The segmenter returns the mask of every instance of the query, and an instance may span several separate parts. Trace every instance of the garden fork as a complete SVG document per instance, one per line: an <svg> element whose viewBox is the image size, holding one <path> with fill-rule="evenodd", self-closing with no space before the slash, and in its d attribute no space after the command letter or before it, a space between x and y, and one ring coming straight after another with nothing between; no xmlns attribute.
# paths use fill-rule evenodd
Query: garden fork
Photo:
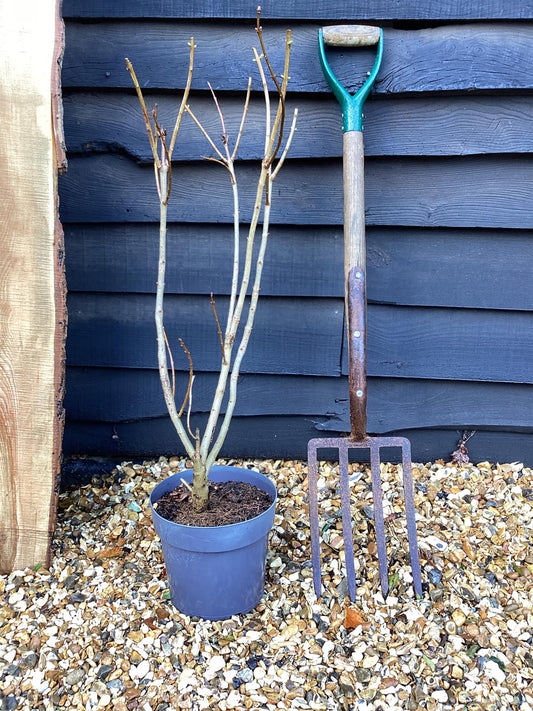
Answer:
<svg viewBox="0 0 533 711"><path fill-rule="evenodd" d="M318 449L338 449L339 455L341 508L347 582L351 601L355 599L356 580L355 575L348 470L350 449L369 449L370 456L374 519L381 589L384 597L389 591L386 543L381 482L380 447L396 447L402 450L403 485L406 511L409 550L415 593L422 596L421 576L417 542L410 442L402 437L369 437L366 431L366 269L364 195L364 156L362 132L362 108L379 70L383 49L383 31L376 27L344 25L319 29L319 54L322 70L343 111L344 253L344 271L349 373L349 394L351 433L349 438L313 438L308 445L308 475L311 542L314 588L318 598L321 594L320 545L318 503ZM333 73L326 58L325 44L346 47L377 45L377 52L373 68L363 86L353 96L342 86Z"/></svg>

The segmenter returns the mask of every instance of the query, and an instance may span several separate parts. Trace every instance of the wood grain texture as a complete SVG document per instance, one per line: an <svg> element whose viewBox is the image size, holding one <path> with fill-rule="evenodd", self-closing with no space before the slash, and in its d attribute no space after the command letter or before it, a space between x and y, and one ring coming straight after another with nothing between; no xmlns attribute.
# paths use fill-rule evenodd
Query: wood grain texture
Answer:
<svg viewBox="0 0 533 711"><path fill-rule="evenodd" d="M86 454L124 458L184 454L180 444L169 420L166 418L140 422L122 423L68 423L65 432L65 454L74 453L81 450ZM234 418L221 456L307 459L307 444L310 439L321 435L311 417L240 417ZM468 443L472 461L524 462L528 467L533 465L533 438L530 432L517 432L482 429ZM388 434L407 436L412 444L413 461L425 463L440 458L449 461L464 430L454 428L446 429L397 431ZM329 459L338 458L338 451L323 451ZM201 426L206 418L195 418L192 426ZM395 454L394 450L388 450L392 461Z"/></svg>
<svg viewBox="0 0 533 711"><path fill-rule="evenodd" d="M274 0L265 8L264 19L313 19L332 20L337 19L380 20L423 20L508 19L533 18L533 9L528 1L504 2L500 0L478 0L467 2L457 2L453 0L426 0L423 4L416 0L405 0L401 4L394 0L378 0L370 4L362 0L358 0L347 5L346 0L330 0L326 3L318 0L294 0L290 3ZM193 3L183 0L115 0L111 3L107 0L63 0L63 12L66 17L88 17L115 18L138 17L181 18L254 18L257 5L254 0L205 0Z"/></svg>
<svg viewBox="0 0 533 711"><path fill-rule="evenodd" d="M531 404L533 396L533 385L370 377L368 383L368 417L369 431L376 433L427 427L461 427L475 429L486 427L522 428L531 426ZM124 422L132 420L145 420L166 416L166 407L162 395L158 372L154 370L69 367L67 373L67 394L65 402L69 420L83 422ZM236 416L305 415L314 416L320 431L349 431L348 384L346 377L317 377L245 374L240 381ZM194 385L194 413L208 412L216 385L217 373L198 373ZM187 386L187 373L177 373L176 392L184 393Z"/></svg>
<svg viewBox="0 0 533 711"><path fill-rule="evenodd" d="M124 64L124 57L130 57L143 89L183 88L186 80L188 61L188 42L193 35L197 46L193 89L206 90L208 80L216 91L242 91L246 89L248 77L252 76L254 90L260 90L259 76L253 62L251 47L257 43L253 21L249 25L196 22L158 22L146 20L141 23L126 20L119 23L101 21L96 32L94 25L72 21L68 22L67 43L63 74L64 86L71 87L131 88L131 80ZM383 62L373 90L377 94L454 91L521 90L533 88L533 58L530 49L533 38L533 27L526 23L442 26L434 29L414 30L385 29ZM290 92L330 92L319 65L317 50L317 32L319 24L291 24L293 41ZM337 78L350 92L359 88L372 65L375 53L373 49L329 50L328 59ZM285 26L271 27L265 25L265 37L273 67L283 67Z"/></svg>
<svg viewBox="0 0 533 711"><path fill-rule="evenodd" d="M526 230L485 230L370 227L367 232L368 301L391 304L421 306L445 306L529 311L533 302L533 283L530 266L533 262L533 234ZM71 225L66 225L67 277L70 291L154 293L157 267L157 226L152 224ZM278 225L272 231L263 273L262 294L276 296L342 297L343 239L341 227L289 226ZM231 281L231 265L227 256L232 233L229 225L173 224L169 226L166 293L205 294L228 294Z"/></svg>
<svg viewBox="0 0 533 711"><path fill-rule="evenodd" d="M293 373L313 375L335 375L339 374L342 333L342 302L334 299L293 299L264 297L259 303L252 337L240 372ZM69 294L70 319L68 349L68 361L70 365L135 368L157 368L155 333L153 322L154 299L152 295L89 294ZM182 338L192 354L195 370L217 371L220 366L220 344L209 297L181 296L169 296L165 303L165 329L173 351L176 370L188 370L188 361L178 344L178 338ZM220 321L224 326L229 298L214 296Z"/></svg>
<svg viewBox="0 0 533 711"><path fill-rule="evenodd" d="M520 156L465 157L452 158L397 159L389 158L370 158L365 162L366 225L390 225L510 228L533 228L533 174L529 158ZM152 167L135 165L131 160L116 155L96 155L89 157L73 157L70 161L69 174L60 179L61 213L63 222L155 222L158 218L158 204ZM340 160L317 163L288 161L276 181L272 210L272 224L309 224L342 225L342 166ZM225 172L220 166L204 163L188 165L186 170L175 169L172 195L169 205L169 222L231 222L231 188ZM245 223L251 214L257 165L243 164L237 175L241 185L241 217Z"/></svg>
<svg viewBox="0 0 533 711"><path fill-rule="evenodd" d="M448 379L527 383L533 383L533 360L530 355L533 344L533 320L530 312L485 311L470 309L422 308L382 306L369 306L368 327L368 375L386 377ZM348 373L346 348L343 347L343 374Z"/></svg>
<svg viewBox="0 0 533 711"><path fill-rule="evenodd" d="M507 96L499 98L467 95L424 97L414 95L407 98L402 97L386 98L375 96L365 104L364 144L366 156L456 155L533 152L533 98L529 96ZM151 163L152 156L136 96L115 92L71 92L64 99L66 139L70 153L123 152L144 163ZM323 97L298 96L287 101L287 111L291 115L295 106L299 109L297 129L290 151L291 158L333 158L342 156L341 112L336 100ZM180 161L193 161L204 155L215 155L206 140L186 115L183 122L176 154ZM263 119L264 105L260 98L252 98L249 114L239 153L241 160L259 159L261 148L256 129ZM211 98L197 93L192 97L191 106L214 138L220 134L219 118ZM158 115L162 126L171 127L175 116L177 97L158 93L147 93L148 107L158 106ZM231 142L235 138L241 116L242 99L229 95L220 98Z"/></svg>
<svg viewBox="0 0 533 711"><path fill-rule="evenodd" d="M60 450L63 420L61 404L65 322L61 232L57 219L57 166L63 164L59 148L60 138L54 130L59 128L57 112L58 70L62 48L61 31L56 0L36 0L23 7L9 3L0 5L0 38L4 60L1 66L0 135L0 183L2 187L0 242L2 255L0 269L0 573L38 564L48 565L50 557L50 540L54 528L56 501L59 485Z"/></svg>

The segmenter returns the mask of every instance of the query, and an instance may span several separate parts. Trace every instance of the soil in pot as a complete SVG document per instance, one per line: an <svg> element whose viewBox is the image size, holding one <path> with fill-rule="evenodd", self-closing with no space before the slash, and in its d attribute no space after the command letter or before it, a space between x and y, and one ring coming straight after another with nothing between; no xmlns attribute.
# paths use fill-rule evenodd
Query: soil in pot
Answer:
<svg viewBox="0 0 533 711"><path fill-rule="evenodd" d="M248 482L230 481L226 482L211 482L209 488L209 501L207 510L201 513L193 513L191 499L191 493L183 484L171 491L166 493L156 502L155 507L158 514L167 520L184 525L193 526L210 527L234 524L254 518L268 509L272 504L273 499L269 494Z"/></svg>

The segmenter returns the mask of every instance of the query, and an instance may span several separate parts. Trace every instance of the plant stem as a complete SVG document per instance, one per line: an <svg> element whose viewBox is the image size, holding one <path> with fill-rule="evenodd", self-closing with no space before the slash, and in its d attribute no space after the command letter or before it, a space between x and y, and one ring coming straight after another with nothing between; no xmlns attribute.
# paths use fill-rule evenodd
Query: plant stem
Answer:
<svg viewBox="0 0 533 711"><path fill-rule="evenodd" d="M266 195L265 202L261 241L256 264L256 270L247 319L232 370L230 380L230 392L225 415L216 440L207 458L206 466L209 471L218 455L227 435L236 403L237 393L237 387L241 364L246 351L253 328L259 295L265 254L269 235L270 209L270 195ZM268 185L271 186L271 180Z"/></svg>
<svg viewBox="0 0 533 711"><path fill-rule="evenodd" d="M168 177L168 166L163 153L163 158L159 172L161 188L160 209L159 254L157 288L156 295L155 318L158 352L158 359L159 371L165 402L173 424L189 456L194 457L195 449L179 417L172 391L172 387L169 377L167 355L163 322L163 302L165 286L166 262L167 216L167 204L163 197L167 195Z"/></svg>
<svg viewBox="0 0 533 711"><path fill-rule="evenodd" d="M199 448L200 442L199 432L197 430L196 437L196 446L195 453L193 457L193 470L192 493L192 504L194 513L199 513L206 510L208 503L208 478L209 470L206 465L206 463L201 457Z"/></svg>
<svg viewBox="0 0 533 711"><path fill-rule="evenodd" d="M209 450L220 413L230 368L232 352L245 301L251 273L254 241L262 205L267 176L267 169L262 167L258 183L254 205L252 219L249 229L244 268L238 297L231 322L227 330L225 339L226 351L226 364L222 364L215 394L207 425L202 439L201 450L202 458L207 459ZM214 457L209 457L209 461L214 461Z"/></svg>

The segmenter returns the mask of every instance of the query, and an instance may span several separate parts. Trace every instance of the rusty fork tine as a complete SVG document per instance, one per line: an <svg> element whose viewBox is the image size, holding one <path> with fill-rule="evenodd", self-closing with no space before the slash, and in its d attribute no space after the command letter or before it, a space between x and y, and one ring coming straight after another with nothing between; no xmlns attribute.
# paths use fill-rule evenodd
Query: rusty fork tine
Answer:
<svg viewBox="0 0 533 711"><path fill-rule="evenodd" d="M321 595L321 578L320 555L319 520L318 509L318 498L317 481L318 477L317 466L317 450L312 441L308 444L308 493L312 558L314 590L318 599Z"/></svg>
<svg viewBox="0 0 533 711"><path fill-rule="evenodd" d="M345 555L345 562L347 583L351 601L355 601L356 595L356 581L354 561L352 520L351 521L350 496L348 463L348 446L343 446L339 448L339 468L340 486L341 504L342 524Z"/></svg>
<svg viewBox="0 0 533 711"><path fill-rule="evenodd" d="M412 473L412 468L411 449L409 440L405 439L402 443L402 459L403 481L404 496L406 515L409 549L411 566L413 577L413 584L416 595L422 597L422 590L421 573L417 541L416 522L416 512L414 500L414 491Z"/></svg>
<svg viewBox="0 0 533 711"><path fill-rule="evenodd" d="M383 508L383 502L381 480L380 457L380 446L375 442L371 440L370 451L371 475L373 496L374 524L378 554L378 559L380 579L382 593L384 597L387 595L389 586L388 581L387 558L385 530Z"/></svg>

